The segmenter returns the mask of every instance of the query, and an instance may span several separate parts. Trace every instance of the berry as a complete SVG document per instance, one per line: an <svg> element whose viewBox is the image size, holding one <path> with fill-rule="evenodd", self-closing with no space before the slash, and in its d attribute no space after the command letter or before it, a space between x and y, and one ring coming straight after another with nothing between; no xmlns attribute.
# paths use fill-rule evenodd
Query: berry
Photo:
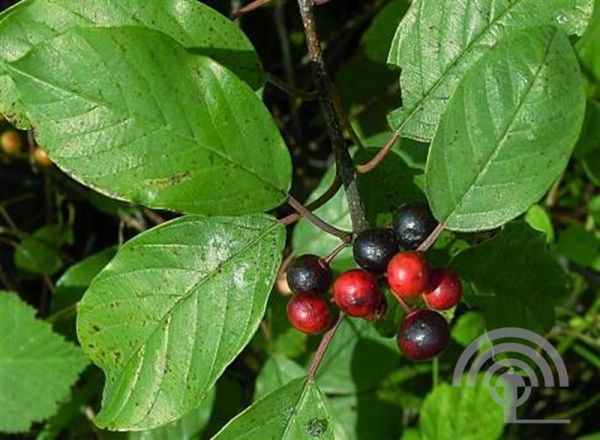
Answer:
<svg viewBox="0 0 600 440"><path fill-rule="evenodd" d="M287 281L290 289L294 292L306 292L311 291L315 293L322 293L326 292L331 284L332 278L332 273L329 265L316 255L307 254L299 257L291 264L287 271Z"/></svg>
<svg viewBox="0 0 600 440"><path fill-rule="evenodd" d="M436 356L442 352L446 347L449 341L449 327L446 321L439 313L429 310L418 310L408 315L403 322L397 334L397 343L399 348L405 356L413 360L425 360Z"/></svg>
<svg viewBox="0 0 600 440"><path fill-rule="evenodd" d="M34 152L33 150L33 154L34 162L40 167L50 167L53 163L45 151L40 148L35 148Z"/></svg>
<svg viewBox="0 0 600 440"><path fill-rule="evenodd" d="M382 297L382 300L380 304L375 311L371 314L364 317L365 320L371 321L375 321L379 320L384 317L387 312L387 302L385 298L386 297Z"/></svg>
<svg viewBox="0 0 600 440"><path fill-rule="evenodd" d="M333 287L334 296L334 300L340 309L350 316L357 317L366 317L377 312L383 300L383 296L379 288L376 278L370 273L360 269L354 269L346 272L340 275L336 280Z"/></svg>
<svg viewBox="0 0 600 440"><path fill-rule="evenodd" d="M398 246L394 235L390 230L381 228L374 228L362 232L354 239L353 250L354 258L358 265L367 270L375 272L385 272L388 264L391 259L398 251Z"/></svg>
<svg viewBox="0 0 600 440"><path fill-rule="evenodd" d="M392 229L401 248L408 250L412 250L417 248L433 231L438 224L427 205L422 203L409 203L402 206L394 213L393 218Z"/></svg>
<svg viewBox="0 0 600 440"><path fill-rule="evenodd" d="M325 299L316 294L309 292L301 292L292 297L287 306L287 313L289 321L293 327L302 332L309 334L319 334L329 329L332 321L332 315L328 304Z"/></svg>
<svg viewBox="0 0 600 440"><path fill-rule="evenodd" d="M406 297L415 296L426 290L429 284L430 273L430 269L427 263L419 253L412 251L399 252L390 262L387 271L387 277L389 286L393 293L400 297Z"/></svg>
<svg viewBox="0 0 600 440"><path fill-rule="evenodd" d="M3 151L7 154L16 154L20 152L22 148L23 144L23 140L20 134L16 131L11 129L4 132L0 137L0 145Z"/></svg>
<svg viewBox="0 0 600 440"><path fill-rule="evenodd" d="M456 275L446 270L437 270L432 273L430 284L423 297L428 306L434 309L441 310L445 310L455 306L460 302L462 295L461 281Z"/></svg>

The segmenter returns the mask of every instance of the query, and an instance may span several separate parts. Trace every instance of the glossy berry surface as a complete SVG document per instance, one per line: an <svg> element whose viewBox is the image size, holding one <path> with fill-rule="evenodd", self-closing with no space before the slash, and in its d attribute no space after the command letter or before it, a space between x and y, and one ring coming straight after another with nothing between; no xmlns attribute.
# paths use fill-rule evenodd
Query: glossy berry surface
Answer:
<svg viewBox="0 0 600 440"><path fill-rule="evenodd" d="M446 270L440 269L434 271L431 276L430 284L423 297L428 306L434 309L441 310L445 310L455 306L460 302L462 295L461 281L457 276Z"/></svg>
<svg viewBox="0 0 600 440"><path fill-rule="evenodd" d="M334 299L339 308L349 316L358 317L366 317L377 312L383 300L383 296L378 285L376 278L370 273L359 269L355 269L346 272L340 275L336 280L333 287Z"/></svg>
<svg viewBox="0 0 600 440"><path fill-rule="evenodd" d="M399 348L405 356L413 360L425 360L436 356L442 352L448 344L449 340L449 327L446 321L439 313L429 310L420 310L411 313L406 317L401 326L397 335L397 343Z"/></svg>
<svg viewBox="0 0 600 440"><path fill-rule="evenodd" d="M407 250L411 250L415 249L432 233L438 223L433 216L428 206L422 203L410 203L402 206L394 213L393 218L392 229L401 248Z"/></svg>
<svg viewBox="0 0 600 440"><path fill-rule="evenodd" d="M398 246L394 235L390 230L382 228L374 228L362 232L355 238L353 246L353 253L356 263L364 269L376 272L385 272L388 264L391 259L398 251Z"/></svg>
<svg viewBox="0 0 600 440"><path fill-rule="evenodd" d="M323 293L327 291L331 284L332 278L332 273L330 267L319 257L315 255L307 254L299 257L291 264L287 271L287 281L290 289L294 292L306 292L310 291L316 293Z"/></svg>
<svg viewBox="0 0 600 440"><path fill-rule="evenodd" d="M292 297L287 306L287 313L290 324L299 331L309 334L319 334L329 329L332 321L332 314L327 301L320 296L310 292L302 292Z"/></svg>
<svg viewBox="0 0 600 440"><path fill-rule="evenodd" d="M419 253L411 251L405 251L397 254L393 257L388 266L387 273L387 279L390 288L395 295L402 297L408 297L415 296L425 291L429 285L430 275L430 269L428 264Z"/></svg>
<svg viewBox="0 0 600 440"><path fill-rule="evenodd" d="M379 306L377 308L372 314L363 317L363 319L367 320L368 321L377 321L383 318L387 312L387 302L383 296L382 294L382 299Z"/></svg>

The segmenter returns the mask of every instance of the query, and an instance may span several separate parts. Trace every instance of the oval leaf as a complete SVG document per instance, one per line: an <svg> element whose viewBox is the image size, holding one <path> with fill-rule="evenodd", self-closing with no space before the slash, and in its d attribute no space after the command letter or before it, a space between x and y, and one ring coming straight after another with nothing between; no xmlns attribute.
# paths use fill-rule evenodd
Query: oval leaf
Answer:
<svg viewBox="0 0 600 440"><path fill-rule="evenodd" d="M390 63L402 68L401 83L403 106L391 114L389 120L391 127L402 132L402 136L427 141L432 139L436 128L455 90L465 73L492 47L511 32L528 27L554 24L569 34L582 34L592 13L594 0L466 0L462 1L448 0L416 0L413 4L397 30L388 59Z"/></svg>
<svg viewBox="0 0 600 440"><path fill-rule="evenodd" d="M79 340L90 359L104 370L107 378L102 409L95 421L98 426L122 430L150 429L175 420L197 406L226 367L249 341L263 316L269 293L279 267L285 236L285 228L273 218L259 215L234 218L187 216L165 224L139 235L123 246L108 266L96 277L80 304L77 326Z"/></svg>
<svg viewBox="0 0 600 440"><path fill-rule="evenodd" d="M470 231L495 228L524 212L544 194L566 166L582 125L585 109L585 96L582 79L574 52L566 35L553 27L540 27L518 32L491 51L466 75L451 101L447 111L441 121L430 149L426 170L426 184L428 197L435 217L449 229L459 231Z"/></svg>
<svg viewBox="0 0 600 440"><path fill-rule="evenodd" d="M62 337L53 333L50 325L35 319L35 310L24 303L14 294L0 291L0 404L0 432L19 432L28 430L32 422L38 422L54 414L58 409L59 403L69 396L71 386L88 363L78 347L64 341Z"/></svg>
<svg viewBox="0 0 600 440"><path fill-rule="evenodd" d="M306 382L305 378L298 378L268 395L254 404L231 421L215 436L212 440L252 440L256 439L267 440L292 440L310 438L325 440L334 438L330 418L320 391L312 381Z"/></svg>
<svg viewBox="0 0 600 440"><path fill-rule="evenodd" d="M132 27L127 28L75 29L37 46L24 57L10 64L9 69L36 130L37 138L57 164L85 184L113 196L154 207L201 214L238 214L271 209L283 201L291 180L291 165L288 151L267 109L248 86L220 65L208 58L187 53L177 42L158 32Z"/></svg>
<svg viewBox="0 0 600 440"><path fill-rule="evenodd" d="M264 75L261 64L253 47L239 27L208 6L193 0L163 0L155 3L142 0L129 0L125 2L110 0L26 0L0 15L0 112L8 115L21 126L28 126L22 105L19 101L13 82L6 73L3 63L14 61L26 54L32 47L76 27L96 27L137 26L156 30L175 39L188 50L211 57L231 70L256 90L264 85Z"/></svg>

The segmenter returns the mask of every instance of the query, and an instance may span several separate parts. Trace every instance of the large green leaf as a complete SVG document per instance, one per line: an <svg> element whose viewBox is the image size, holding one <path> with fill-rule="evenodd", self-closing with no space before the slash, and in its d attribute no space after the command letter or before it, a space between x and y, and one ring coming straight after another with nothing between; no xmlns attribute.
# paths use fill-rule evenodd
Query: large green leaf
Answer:
<svg viewBox="0 0 600 440"><path fill-rule="evenodd" d="M303 378L298 378L268 395L237 416L216 435L212 440L294 440L315 438L325 440L334 438L330 417L327 410L321 393L313 381L308 382Z"/></svg>
<svg viewBox="0 0 600 440"><path fill-rule="evenodd" d="M430 140L457 86L470 67L505 36L518 29L534 26L555 24L567 33L581 35L592 12L594 0L466 0L462 1L448 0L416 0L399 26L387 61L402 68L401 83L403 106L390 115L390 125L404 136L422 140Z"/></svg>
<svg viewBox="0 0 600 440"><path fill-rule="evenodd" d="M430 149L426 170L427 193L434 216L450 230L470 231L494 228L524 212L543 195L565 168L578 137L585 113L585 96L582 79L574 52L566 35L554 27L539 27L519 31L501 42L470 70L456 91L441 121Z"/></svg>
<svg viewBox="0 0 600 440"><path fill-rule="evenodd" d="M492 239L482 244L466 250L453 259L451 266L461 277L465 291L465 299L470 306L480 307L485 317L488 330L503 327L518 327L528 329L543 334L553 325L555 319L554 308L558 301L566 295L568 280L562 268L545 250L545 237L523 222L507 224L502 232Z"/></svg>
<svg viewBox="0 0 600 440"><path fill-rule="evenodd" d="M600 0L596 0L593 14L588 27L582 37L577 43L576 48L585 72L597 82L600 82ZM595 88L599 88L597 84Z"/></svg>
<svg viewBox="0 0 600 440"><path fill-rule="evenodd" d="M495 402L492 397L490 388L484 384L483 376L478 376L472 387L465 384L461 386L452 386L448 384L442 384L438 386L427 396L420 413L421 440L459 439L464 440L493 440L499 438L503 430L504 424L504 407ZM501 387L497 392L501 393L504 391Z"/></svg>
<svg viewBox="0 0 600 440"><path fill-rule="evenodd" d="M25 56L7 65L36 131L37 138L58 165L83 183L109 195L154 207L201 214L240 214L273 208L283 201L291 180L291 165L288 151L270 114L251 88L222 66L204 56L189 54L174 40L158 32L135 27L97 29L89 28L74 29L36 46Z"/></svg>
<svg viewBox="0 0 600 440"><path fill-rule="evenodd" d="M254 401L258 400L290 382L299 377L305 376L306 370L294 361L279 354L273 354L262 367L259 374L256 379L254 397Z"/></svg>
<svg viewBox="0 0 600 440"><path fill-rule="evenodd" d="M78 338L90 359L104 370L107 378L102 409L95 420L97 426L121 430L137 430L153 428L175 420L197 406L227 366L250 340L264 313L269 293L277 272L285 239L285 229L278 221L262 215L230 218L187 216L165 224L139 235L123 246L108 266L95 278L80 304L77 325Z"/></svg>
<svg viewBox="0 0 600 440"><path fill-rule="evenodd" d="M9 432L27 431L33 422L38 422L54 414L58 408L58 404L69 396L71 386L88 363L78 348L52 332L50 325L35 319L35 310L24 303L15 295L6 292L0 291L0 409L0 431Z"/></svg>
<svg viewBox="0 0 600 440"><path fill-rule="evenodd" d="M32 47L75 27L139 26L157 30L175 39L188 50L211 57L231 70L255 88L262 86L264 76L260 62L251 44L239 27L206 5L193 0L166 0L155 2L140 0L117 1L106 0L24 0L0 16L0 112L8 115L21 126L27 125L27 120L12 81L6 73L3 63L14 61L26 54Z"/></svg>

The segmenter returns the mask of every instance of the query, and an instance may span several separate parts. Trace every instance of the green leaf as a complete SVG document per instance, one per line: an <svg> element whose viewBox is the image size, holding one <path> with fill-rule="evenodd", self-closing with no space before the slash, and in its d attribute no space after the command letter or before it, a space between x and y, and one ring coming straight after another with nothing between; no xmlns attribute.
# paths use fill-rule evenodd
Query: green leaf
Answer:
<svg viewBox="0 0 600 440"><path fill-rule="evenodd" d="M27 431L32 423L41 421L51 416L57 411L59 403L69 396L71 387L88 363L79 349L52 332L50 325L35 319L35 310L24 303L16 295L6 292L0 292L0 381L1 385L0 390L0 431L9 432L18 432Z"/></svg>
<svg viewBox="0 0 600 440"><path fill-rule="evenodd" d="M546 242L549 243L553 242L555 236L551 218L544 208L540 204L531 206L524 218L524 219L532 228L541 232L546 236Z"/></svg>
<svg viewBox="0 0 600 440"><path fill-rule="evenodd" d="M386 64L386 59L390 49L390 46L397 28L401 20L408 8L408 2L405 0L395 0L389 2L379 11L373 20L370 27L364 34L362 42L365 54L372 60L382 64Z"/></svg>
<svg viewBox="0 0 600 440"><path fill-rule="evenodd" d="M596 271L600 271L600 234L590 232L579 226L571 225L565 231L560 234L557 245L557 251L562 255L580 265Z"/></svg>
<svg viewBox="0 0 600 440"><path fill-rule="evenodd" d="M390 127L401 132L403 136L427 141L432 139L438 123L463 76L477 61L507 35L519 29L534 26L555 24L569 34L582 34L593 9L593 0L547 0L542 2L533 0L470 0L462 1L416 0L398 27L387 62L402 68L400 80L404 105L389 116Z"/></svg>
<svg viewBox="0 0 600 440"><path fill-rule="evenodd" d="M201 214L239 214L270 209L282 203L290 184L291 172L289 153L269 112L252 90L228 70L207 57L189 54L177 42L158 32L134 27L117 28L78 28L37 45L25 56L7 65L30 118L36 129L36 138L46 149L54 162L83 183L108 195L154 207Z"/></svg>
<svg viewBox="0 0 600 440"><path fill-rule="evenodd" d="M452 339L453 339L460 344L465 347L478 337L482 335L486 330L486 325L484 316L481 313L473 311L469 311L461 316L460 317L453 326L451 332Z"/></svg>
<svg viewBox="0 0 600 440"><path fill-rule="evenodd" d="M212 387L225 368L250 340L263 316L270 291L279 268L286 229L273 218L261 214L242 217L205 217L188 216L169 222L139 235L124 245L111 262L94 280L80 303L77 325L78 338L87 354L106 374L103 407L94 422L101 427L123 430L151 429L175 420L195 408Z"/></svg>
<svg viewBox="0 0 600 440"><path fill-rule="evenodd" d="M326 233L303 217L298 222L294 230L292 241L293 250L296 255L311 254L326 256L340 244L340 240L336 237ZM344 230L351 230L352 226L345 192L341 188L337 193L328 203L313 212L332 225ZM332 269L342 271L354 266L351 248L347 248L338 255L332 262ZM335 168L330 168L317 187L308 199L307 204L316 199L329 188L335 176Z"/></svg>
<svg viewBox="0 0 600 440"><path fill-rule="evenodd" d="M266 440L292 440L309 438L322 439L334 439L330 417L326 408L321 392L313 382L306 382L304 378L299 378L276 390L257 402L228 423L218 434L214 436L212 440L251 440L255 439Z"/></svg>
<svg viewBox="0 0 600 440"><path fill-rule="evenodd" d="M501 42L467 73L450 102L447 111L442 118L429 152L426 171L427 194L435 217L450 230L471 231L494 228L521 214L542 196L563 171L579 135L585 112L585 96L582 80L573 50L565 34L551 27L540 27L518 32Z"/></svg>
<svg viewBox="0 0 600 440"><path fill-rule="evenodd" d="M211 413L215 398L215 389L213 388L203 400L199 407L189 413L176 421L162 427L152 430L137 432L130 432L127 439L134 440L193 440L198 438L208 423Z"/></svg>
<svg viewBox="0 0 600 440"><path fill-rule="evenodd" d="M576 45L576 47L580 60L585 72L593 78L596 82L600 82L600 1L596 0L593 14L588 27L583 35Z"/></svg>
<svg viewBox="0 0 600 440"><path fill-rule="evenodd" d="M504 424L504 408L493 400L490 389L485 385L482 376L478 376L474 386L452 386L448 384L442 384L437 387L427 396L420 413L421 440L457 439L466 440L493 440L499 438L503 430Z"/></svg>
<svg viewBox="0 0 600 440"><path fill-rule="evenodd" d="M62 268L64 263L60 253L60 248L63 244L72 242L72 230L66 225L47 225L37 230L31 235L25 237L16 249L14 256L14 262L17 267L30 273L51 275L57 272Z"/></svg>
<svg viewBox="0 0 600 440"><path fill-rule="evenodd" d="M96 27L137 26L156 30L176 40L189 51L210 57L228 68L256 90L264 84L264 74L258 57L251 44L239 27L206 5L192 0L164 0L160 2L149 2L142 0L129 0L125 3L112 0L82 0L75 2L68 0L25 0L0 15L0 112L8 115L21 126L29 125L11 78L6 73L3 64L19 59L35 46L75 27Z"/></svg>
<svg viewBox="0 0 600 440"><path fill-rule="evenodd" d="M466 250L453 259L451 266L460 276L463 282L465 300L470 306L480 307L485 317L488 330L503 327L519 327L543 334L554 324L555 317L554 308L558 301L566 295L568 280L561 266L546 252L544 236L520 221L506 225L502 232L489 241ZM482 267L491 269L483 271Z"/></svg>
<svg viewBox="0 0 600 440"><path fill-rule="evenodd" d="M385 376L397 367L401 359L395 341L382 339L374 328L372 324L366 321L346 318L339 328L336 334L323 358L317 373L317 381L321 389L328 394L354 394L374 389L384 380ZM378 368L373 368L374 364Z"/></svg>
<svg viewBox="0 0 600 440"><path fill-rule="evenodd" d="M294 361L289 359L284 356L277 354L273 354L264 365L256 379L254 396L253 401L258 400L295 379L306 375L306 370Z"/></svg>

